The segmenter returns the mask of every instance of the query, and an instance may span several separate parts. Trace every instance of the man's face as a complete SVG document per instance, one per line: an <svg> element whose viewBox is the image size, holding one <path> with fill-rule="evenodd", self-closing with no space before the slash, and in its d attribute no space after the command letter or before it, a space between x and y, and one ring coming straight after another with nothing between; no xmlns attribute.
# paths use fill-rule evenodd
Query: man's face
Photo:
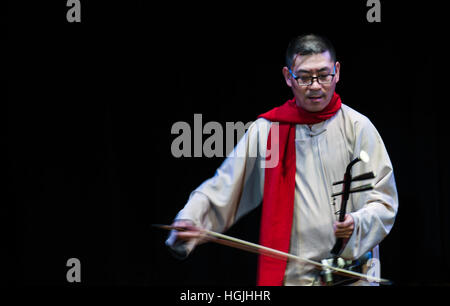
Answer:
<svg viewBox="0 0 450 306"><path fill-rule="evenodd" d="M294 75L302 79L307 79L310 77L322 77L328 74L336 73L330 84L320 84L316 78L311 85L299 85L297 80L295 80L288 67L283 67L283 72L287 85L292 89L297 105L310 112L318 112L322 110L327 106L331 99L335 90L336 84L339 80L340 63L338 62L334 63L332 60L328 51L318 54L304 55L306 56L297 55L291 70Z"/></svg>

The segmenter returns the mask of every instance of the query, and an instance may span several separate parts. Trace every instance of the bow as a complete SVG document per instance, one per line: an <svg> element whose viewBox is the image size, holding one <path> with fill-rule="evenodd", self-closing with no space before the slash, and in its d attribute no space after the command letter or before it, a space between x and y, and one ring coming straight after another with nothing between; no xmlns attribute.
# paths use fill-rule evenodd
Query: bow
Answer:
<svg viewBox="0 0 450 306"><path fill-rule="evenodd" d="M302 264L309 264L314 266L315 268L328 271L331 270L335 273L343 275L348 277L366 280L370 282L375 282L388 284L391 283L389 280L356 272L335 266L328 262L321 263L308 259L257 244L216 232L204 229L199 229L200 235L209 241L220 244L254 253L268 256L282 260L286 260L287 259L295 261ZM152 226L167 230L187 231L187 228L168 225L154 224Z"/></svg>

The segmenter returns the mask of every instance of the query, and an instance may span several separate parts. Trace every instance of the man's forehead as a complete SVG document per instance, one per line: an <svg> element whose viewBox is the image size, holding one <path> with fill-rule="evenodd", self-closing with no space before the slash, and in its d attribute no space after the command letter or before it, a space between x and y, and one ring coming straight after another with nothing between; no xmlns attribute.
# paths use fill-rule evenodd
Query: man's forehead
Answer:
<svg viewBox="0 0 450 306"><path fill-rule="evenodd" d="M301 55L297 55L294 62L293 67L295 71L302 70L309 70L307 71L315 70L319 70L323 68L330 68L334 63L332 62L331 57L328 51L319 54Z"/></svg>

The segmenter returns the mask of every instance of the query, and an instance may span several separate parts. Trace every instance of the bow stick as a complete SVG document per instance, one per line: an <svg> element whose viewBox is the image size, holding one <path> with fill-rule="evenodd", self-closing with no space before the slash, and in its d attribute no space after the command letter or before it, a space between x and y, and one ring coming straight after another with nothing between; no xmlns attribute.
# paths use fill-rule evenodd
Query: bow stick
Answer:
<svg viewBox="0 0 450 306"><path fill-rule="evenodd" d="M370 282L387 283L391 283L389 280L352 271L341 268L335 267L291 254L240 239L205 229L199 229L200 234L204 237L208 238L209 241L258 254L269 256L278 259L288 259L303 263L310 264L318 268L325 268L330 269L339 274L366 280ZM154 224L152 226L167 230L187 231L187 228L168 225Z"/></svg>

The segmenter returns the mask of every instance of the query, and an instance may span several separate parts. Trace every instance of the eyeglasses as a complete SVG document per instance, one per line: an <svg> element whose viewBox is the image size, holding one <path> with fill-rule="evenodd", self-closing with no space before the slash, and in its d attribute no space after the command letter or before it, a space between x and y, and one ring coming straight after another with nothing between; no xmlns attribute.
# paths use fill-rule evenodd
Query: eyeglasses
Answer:
<svg viewBox="0 0 450 306"><path fill-rule="evenodd" d="M295 76L295 74L289 68L289 71L294 79L296 80L299 86L309 86L313 84L314 80L316 80L320 84L330 84L332 81L335 75L335 70L336 66L334 66L333 69L333 73L329 74L314 76L316 77L308 76Z"/></svg>

